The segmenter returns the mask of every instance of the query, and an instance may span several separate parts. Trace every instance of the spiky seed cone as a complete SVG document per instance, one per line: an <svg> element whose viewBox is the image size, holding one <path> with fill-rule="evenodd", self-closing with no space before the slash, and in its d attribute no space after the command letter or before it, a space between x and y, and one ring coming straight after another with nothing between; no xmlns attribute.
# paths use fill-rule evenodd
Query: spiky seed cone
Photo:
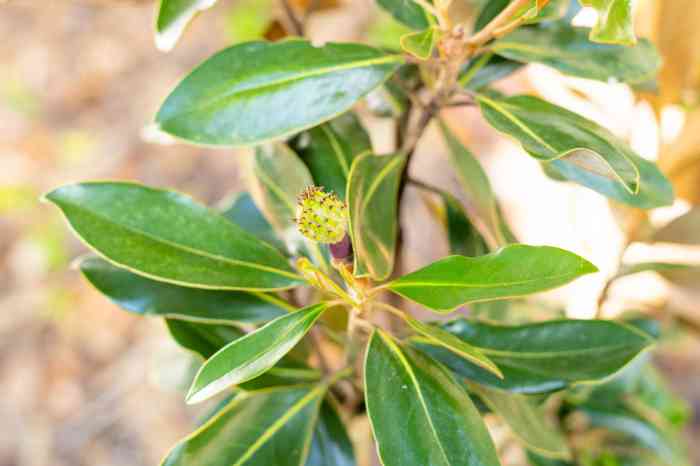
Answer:
<svg viewBox="0 0 700 466"><path fill-rule="evenodd" d="M332 192L325 192L322 187L310 186L299 195L298 200L296 221L298 229L306 238L319 243L335 244L341 241L346 233L348 220L347 205Z"/></svg>

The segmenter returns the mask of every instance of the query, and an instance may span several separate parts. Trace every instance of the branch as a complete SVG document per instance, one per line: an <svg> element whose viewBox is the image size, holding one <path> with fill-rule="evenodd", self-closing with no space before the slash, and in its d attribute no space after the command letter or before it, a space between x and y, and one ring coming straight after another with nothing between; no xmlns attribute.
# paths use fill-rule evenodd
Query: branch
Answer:
<svg viewBox="0 0 700 466"><path fill-rule="evenodd" d="M304 35L304 25L299 19L294 12L289 0L280 0L280 2L292 31L295 35L302 36Z"/></svg>
<svg viewBox="0 0 700 466"><path fill-rule="evenodd" d="M514 14L520 9L526 6L532 0L514 0L498 15L481 30L466 41L467 45L474 49L476 49L493 39L497 35L503 35L502 31L506 28L509 28L511 23L516 23L510 21ZM507 32L509 32L513 29L508 29ZM514 27L521 25L517 24Z"/></svg>

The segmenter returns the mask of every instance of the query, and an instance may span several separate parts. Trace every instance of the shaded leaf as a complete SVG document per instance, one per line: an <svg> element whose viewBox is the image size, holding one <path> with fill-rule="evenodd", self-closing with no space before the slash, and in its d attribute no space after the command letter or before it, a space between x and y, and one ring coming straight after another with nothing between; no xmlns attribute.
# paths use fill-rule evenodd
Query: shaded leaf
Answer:
<svg viewBox="0 0 700 466"><path fill-rule="evenodd" d="M272 367L300 341L327 307L326 303L320 303L278 318L228 345L208 359L198 372L187 396L187 403L200 402L232 386L253 379Z"/></svg>
<svg viewBox="0 0 700 466"><path fill-rule="evenodd" d="M650 271L663 272L688 269L692 266L685 264L657 262L642 262L644 263L628 264L624 264L617 273L617 277L621 277L638 273Z"/></svg>
<svg viewBox="0 0 700 466"><path fill-rule="evenodd" d="M483 89L492 83L508 77L523 67L522 63L504 58L497 55L490 54L477 56L469 62L460 73L459 80L460 85L470 90L478 91ZM481 60L486 60L486 64L482 65L478 63Z"/></svg>
<svg viewBox="0 0 700 466"><path fill-rule="evenodd" d="M270 290L290 288L303 282L278 251L249 234L217 213L176 192L161 190L126 182L94 182L63 186L47 194L46 198L61 208L73 228L85 243L110 261L135 273L157 280L192 287L218 289Z"/></svg>
<svg viewBox="0 0 700 466"><path fill-rule="evenodd" d="M508 228L503 222L499 212L497 201L489 180L486 174L478 161L465 146L461 144L444 123L440 120L440 125L449 150L450 160L465 191L479 218L484 224L496 245L501 246L507 243L504 232Z"/></svg>
<svg viewBox="0 0 700 466"><path fill-rule="evenodd" d="M393 269L398 225L397 200L400 178L406 159L403 155L376 156L372 154L366 154L355 159L350 172L347 189L347 200L350 217L350 232L353 244L355 265L353 270L357 276L369 276L376 280L382 280L388 277Z"/></svg>
<svg viewBox="0 0 700 466"><path fill-rule="evenodd" d="M377 4L391 14L396 20L409 27L415 29L424 29L431 25L435 24L436 20L432 15L424 10L419 4L412 0L377 0Z"/></svg>
<svg viewBox="0 0 700 466"><path fill-rule="evenodd" d="M365 45L331 43L318 48L303 40L289 40L274 43L260 42L248 42L225 49L208 59L183 80L168 97L155 118L162 131L193 143L232 147L253 145L289 135L314 126L332 118L349 109L354 103L388 78L403 60L400 56L388 54Z"/></svg>
<svg viewBox="0 0 700 466"><path fill-rule="evenodd" d="M577 255L559 248L544 246L511 245L491 254L474 258L459 256L451 256L435 262L421 269L403 276L388 284L389 289L432 310L444 313L449 312L466 303L518 297L547 290L561 286L583 275L598 271L594 265Z"/></svg>
<svg viewBox="0 0 700 466"><path fill-rule="evenodd" d="M355 466L355 459L352 445L345 428L337 412L329 402L325 401L322 405L318 423L315 429L310 451L305 466Z"/></svg>
<svg viewBox="0 0 700 466"><path fill-rule="evenodd" d="M530 0L530 2L515 12L510 21L515 21L524 16L524 24L530 24L559 19L565 15L568 5L568 0ZM497 16L510 4L510 0L488 0L480 12L475 23L475 32L482 29Z"/></svg>
<svg viewBox="0 0 700 466"><path fill-rule="evenodd" d="M375 331L369 341L365 365L365 394L368 413L382 463L386 466L496 466L500 464L488 432L478 412L466 392L443 367L416 351L400 347L387 335L380 331Z"/></svg>
<svg viewBox="0 0 700 466"><path fill-rule="evenodd" d="M268 243L279 250L284 251L285 247L266 218L262 215L249 192L242 192L237 195L227 206L222 209L222 215L235 223L247 232Z"/></svg>
<svg viewBox="0 0 700 466"><path fill-rule="evenodd" d="M316 184L336 193L340 199L345 200L346 196L347 179L354 159L362 154L372 150L370 137L355 114L348 112L322 125L315 127L308 132L309 140L308 144L297 148L298 153L307 166Z"/></svg>
<svg viewBox="0 0 700 466"><path fill-rule="evenodd" d="M463 359L454 357L451 353L422 341L419 346L461 376L486 386L525 394L544 393L562 389L574 383L595 381L608 377L623 368L639 354L653 344L653 340L641 331L626 325L609 321L573 320L558 320L515 326L501 326L469 321L465 319L458 319L442 325L444 329L478 348L494 362L504 374L504 378L500 379Z"/></svg>
<svg viewBox="0 0 700 466"><path fill-rule="evenodd" d="M165 317L208 323L216 323L237 322L254 323L264 322L283 315L294 308L279 298L265 293L197 289L178 286L149 279L114 266L101 258L91 257L81 261L80 270L90 283L113 302L125 310L142 315Z"/></svg>
<svg viewBox="0 0 700 466"><path fill-rule="evenodd" d="M634 31L632 8L632 0L579 0L582 5L596 9L598 13L598 20L596 24L590 32L590 40L596 42L632 45L636 43L636 37Z"/></svg>
<svg viewBox="0 0 700 466"><path fill-rule="evenodd" d="M653 236L654 241L674 243L688 245L700 245L700 208L693 208L688 212L675 219L665 226L656 232Z"/></svg>
<svg viewBox="0 0 700 466"><path fill-rule="evenodd" d="M304 238L298 230L296 221L298 196L307 188L314 184L308 169L297 155L285 144L279 142L257 146L250 161L250 169L249 184L252 196L266 218L284 241L290 253L294 255L305 253L310 256L316 264L325 264L325 259L319 244Z"/></svg>
<svg viewBox="0 0 700 466"><path fill-rule="evenodd" d="M155 40L157 48L163 51L168 51L172 49L183 32L190 20L199 12L207 9L213 6L217 0L160 0L157 7L156 30Z"/></svg>
<svg viewBox="0 0 700 466"><path fill-rule="evenodd" d="M642 40L636 45L632 47L591 43L587 36L587 29L575 27L560 21L546 27L536 28L521 28L494 43L491 48L497 55L523 63L537 62L550 66L566 74L584 78L608 81L612 79L634 84L640 84L654 79L661 66L661 58L653 45L647 40Z"/></svg>
<svg viewBox="0 0 700 466"><path fill-rule="evenodd" d="M308 456L321 403L327 387L323 385L302 385L271 388L239 394L222 409L198 429L183 440L167 455L161 466L297 466L304 463Z"/></svg>
<svg viewBox="0 0 700 466"><path fill-rule="evenodd" d="M501 417L510 427L513 432L526 448L549 458L560 459L569 459L571 455L566 439L560 430L553 426L542 407L537 405L529 398L523 395L510 393L480 385L473 384L469 386L481 398L491 410Z"/></svg>
<svg viewBox="0 0 700 466"><path fill-rule="evenodd" d="M490 250L484 239L478 231L472 224L464 211L460 202L455 198L447 193L443 193L442 197L445 205L446 227L448 235L449 249L451 254L467 256L473 257L487 254Z"/></svg>
<svg viewBox="0 0 700 466"><path fill-rule="evenodd" d="M172 319L165 319L168 330L173 339L182 347L195 353L206 359L211 356L224 346L233 341L245 335L245 332L236 327L228 325L198 323Z"/></svg>

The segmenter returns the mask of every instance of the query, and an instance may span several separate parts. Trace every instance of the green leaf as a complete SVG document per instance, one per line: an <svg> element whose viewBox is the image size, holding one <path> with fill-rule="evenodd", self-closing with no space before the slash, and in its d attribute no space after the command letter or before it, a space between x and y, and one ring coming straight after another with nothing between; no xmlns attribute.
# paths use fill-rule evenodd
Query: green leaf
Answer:
<svg viewBox="0 0 700 466"><path fill-rule="evenodd" d="M631 149L607 130L577 114L533 96L518 96L493 99L480 94L477 98L484 116L494 128L518 140L529 154L538 159L545 161L568 159L571 163L604 177L617 179L631 194L639 191L639 172L630 159Z"/></svg>
<svg viewBox="0 0 700 466"><path fill-rule="evenodd" d="M162 130L174 136L194 143L232 147L252 145L293 134L317 125L346 111L358 100L387 79L404 59L400 56L387 54L379 50L360 44L343 44L331 43L319 48L303 40L288 40L274 43L250 42L233 46L214 55L198 67L178 85L168 97L156 116L156 120Z"/></svg>
<svg viewBox="0 0 700 466"><path fill-rule="evenodd" d="M544 393L562 389L575 383L596 381L610 376L624 367L639 354L653 344L653 340L647 335L633 327L610 321L572 320L556 320L539 323L515 326L501 326L469 321L465 319L458 319L442 325L444 329L479 349L499 367L505 376L501 379L461 358L457 358L447 351L423 341L419 346L461 376L486 386L526 394Z"/></svg>
<svg viewBox="0 0 700 466"><path fill-rule="evenodd" d="M155 39L157 48L162 51L168 51L172 49L191 19L199 12L207 9L213 6L217 0L160 0L157 8L156 29Z"/></svg>
<svg viewBox="0 0 700 466"><path fill-rule="evenodd" d="M616 276L619 278L625 276L649 271L653 271L661 273L664 272L685 270L693 267L687 264L656 262L642 262L644 263L628 264L624 264L620 269Z"/></svg>
<svg viewBox="0 0 700 466"><path fill-rule="evenodd" d="M425 11L419 4L412 0L377 0L378 5L387 11L399 22L411 28L419 30L424 29L436 23L436 21L432 14Z"/></svg>
<svg viewBox="0 0 700 466"><path fill-rule="evenodd" d="M542 28L521 28L494 43L491 48L497 55L523 63L537 62L550 66L566 74L584 78L600 80L606 82L612 79L632 84L640 84L655 79L661 65L661 58L652 43L647 40L642 40L634 47L590 43L587 36L587 29L575 27L563 22L558 22Z"/></svg>
<svg viewBox="0 0 700 466"><path fill-rule="evenodd" d="M199 323L173 319L165 319L168 330L173 339L182 347L199 355L206 359L210 357L225 345L245 335L245 332L236 327L228 325Z"/></svg>
<svg viewBox="0 0 700 466"><path fill-rule="evenodd" d="M636 166L640 173L640 191L636 194L632 194L616 180L600 176L586 169L560 159L548 163L544 163L545 173L550 176L554 173L554 179L561 178L567 179L587 187L617 201L637 208L648 209L671 205L674 199L673 187L669 181L661 172L655 163L646 160L635 154L631 154L631 160Z"/></svg>
<svg viewBox="0 0 700 466"><path fill-rule="evenodd" d="M479 94L478 99L483 115L494 128L518 140L530 155L548 164L549 168L565 178L588 187L604 195L637 207L656 207L671 204L673 197L671 185L654 164L643 159L633 152L626 144L603 127L572 112L533 96L518 96L493 99Z"/></svg>
<svg viewBox="0 0 700 466"><path fill-rule="evenodd" d="M437 326L422 322L406 314L401 316L411 328L418 333L429 339L431 343L445 348L457 355L464 358L494 374L500 378L504 377L499 368L486 356L478 349L472 346L448 332Z"/></svg>
<svg viewBox="0 0 700 466"><path fill-rule="evenodd" d="M305 253L311 257L316 264L325 264L325 259L319 244L304 238L298 230L296 222L298 196L308 187L314 184L308 169L297 155L284 143L271 143L256 147L250 162L250 170L249 183L252 196L266 218L284 241L290 253L294 255Z"/></svg>
<svg viewBox="0 0 700 466"><path fill-rule="evenodd" d="M309 140L308 144L298 148L298 153L307 166L316 184L336 193L342 201L346 199L346 193L347 179L354 159L364 153L371 152L372 148L370 139L368 134L355 114L350 111L330 121L312 129L308 132Z"/></svg>
<svg viewBox="0 0 700 466"><path fill-rule="evenodd" d="M450 160L465 191L479 218L485 225L495 244L502 245L507 243L504 232L508 227L504 224L500 215L496 198L491 187L489 179L478 161L468 149L461 144L445 124L440 120L440 125L449 150Z"/></svg>
<svg viewBox="0 0 700 466"><path fill-rule="evenodd" d="M536 454L536 453L528 451L527 454L528 464L531 466L574 466L574 463L566 462L554 459L547 458Z"/></svg>
<svg viewBox="0 0 700 466"><path fill-rule="evenodd" d="M99 291L110 299L115 304L128 311L142 315L165 317L208 323L229 323L233 322L254 323L266 322L295 309L280 298L264 293L194 289L156 281L132 273L125 269L119 268L100 258L90 257L81 261L80 268L86 279Z"/></svg>
<svg viewBox="0 0 700 466"><path fill-rule="evenodd" d="M632 45L636 43L636 37L634 32L632 6L632 0L579 0L582 6L591 7L597 10L599 16L596 24L590 33L590 40L595 42L621 44L624 45Z"/></svg>
<svg viewBox="0 0 700 466"><path fill-rule="evenodd" d="M448 193L441 193L445 207L446 221L446 227L448 235L449 249L451 254L474 257L486 254L490 251L488 246L484 239L468 218L460 202Z"/></svg>
<svg viewBox="0 0 700 466"><path fill-rule="evenodd" d="M388 284L390 290L402 296L437 312L444 313L450 312L467 303L518 297L547 290L561 286L583 275L596 272L597 268L591 263L577 255L562 249L546 246L511 245L491 254L474 258L459 256L450 256L399 278Z"/></svg>
<svg viewBox="0 0 700 466"><path fill-rule="evenodd" d="M432 56L435 47L438 39L438 32L435 27L431 27L422 31L412 32L401 37L400 44L403 50L417 58L422 60L426 60Z"/></svg>
<svg viewBox="0 0 700 466"><path fill-rule="evenodd" d="M337 412L329 402L325 401L322 405L318 424L315 429L310 451L305 466L355 466L356 464L352 445L344 426Z"/></svg>
<svg viewBox="0 0 700 466"><path fill-rule="evenodd" d="M492 411L498 415L508 424L515 435L527 448L549 458L560 459L570 459L571 455L565 436L547 419L547 415L542 407L538 406L529 398L523 395L510 393L475 384L468 386L481 398Z"/></svg>
<svg viewBox="0 0 700 466"><path fill-rule="evenodd" d="M656 232L653 236L653 241L675 243L687 245L700 245L700 208L693 208L685 214L675 219L665 226Z"/></svg>
<svg viewBox="0 0 700 466"><path fill-rule="evenodd" d="M389 336L380 331L375 331L370 339L365 362L365 394L368 414L378 446L378 452L384 466L496 466L500 464L490 437L477 410L464 390L444 368L420 353L409 348L399 347Z"/></svg>
<svg viewBox="0 0 700 466"><path fill-rule="evenodd" d="M225 207L222 210L222 215L227 218L252 235L268 243L281 251L285 251L285 246L279 238L270 224L257 207L250 193L246 192L241 192Z"/></svg>
<svg viewBox="0 0 700 466"><path fill-rule="evenodd" d="M351 168L347 188L347 200L350 217L350 231L354 249L355 271L356 276L369 276L375 280L382 280L387 278L393 270L398 224L398 202L397 198L401 174L407 158L401 155L376 156L372 154L366 154L355 159Z"/></svg>
<svg viewBox="0 0 700 466"><path fill-rule="evenodd" d="M135 273L157 280L185 286L216 289L275 290L289 288L303 283L303 279L294 272L284 257L272 247L249 234L217 213L195 202L185 195L126 182L92 182L65 186L48 193L45 197L61 209L75 231L86 244L110 261Z"/></svg>
<svg viewBox="0 0 700 466"><path fill-rule="evenodd" d="M272 367L300 341L327 307L326 303L320 303L278 318L249 334L229 344L207 360L198 373L187 396L187 403L198 403L232 386L253 379Z"/></svg>
<svg viewBox="0 0 700 466"><path fill-rule="evenodd" d="M297 466L305 463L309 453L322 399L327 389L325 385L302 385L270 388L239 394L226 406L198 429L183 440L167 455L161 466Z"/></svg>

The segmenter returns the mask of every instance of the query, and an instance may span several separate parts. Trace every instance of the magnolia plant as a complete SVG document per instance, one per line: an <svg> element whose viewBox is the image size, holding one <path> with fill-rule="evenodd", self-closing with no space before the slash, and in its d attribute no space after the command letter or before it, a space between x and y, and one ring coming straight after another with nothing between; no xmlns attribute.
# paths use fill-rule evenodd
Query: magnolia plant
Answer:
<svg viewBox="0 0 700 466"><path fill-rule="evenodd" d="M82 274L105 296L129 312L163 318L174 341L202 358L186 397L188 404L220 399L198 429L175 446L162 461L166 466L352 466L363 441L353 447L347 428L369 419L379 461L386 466L496 466L500 464L618 466L688 464L678 436L686 414L682 403L672 396L646 356L659 336L658 326L648 318L624 316L617 320L572 320L524 297L566 284L597 269L588 260L558 247L521 245L509 228L483 169L442 118L446 107L474 106L497 131L514 139L553 179L580 184L613 200L615 209L652 209L673 203L672 186L654 164L640 157L625 142L594 122L533 95L504 95L491 85L528 63L541 63L568 75L650 89L661 62L653 46L633 33L630 0L581 0L600 14L592 30L570 25L580 5L568 0L495 0L470 2L476 21L464 20L450 0L377 0L407 31L393 48L377 48L361 43L314 44L303 38L307 18L327 2L280 3L287 38L240 43L220 51L199 65L172 90L155 117L161 131L187 143L227 148L248 147L249 188L222 209L207 208L181 193L127 182L88 182L60 187L45 197L61 209L76 234L98 255L81 260ZM442 224L452 255L408 273L396 266L403 247L398 219L406 185L424 191ZM408 172L417 143L430 123L438 125L470 208L442 189L410 178ZM157 11L157 45L170 49L193 14L215 2L200 0L161 0ZM377 155L355 105L363 101L361 112L377 112L395 123L395 151ZM616 275L669 268L669 264L638 264ZM435 319L417 320L408 310L420 307L435 314Z"/></svg>

